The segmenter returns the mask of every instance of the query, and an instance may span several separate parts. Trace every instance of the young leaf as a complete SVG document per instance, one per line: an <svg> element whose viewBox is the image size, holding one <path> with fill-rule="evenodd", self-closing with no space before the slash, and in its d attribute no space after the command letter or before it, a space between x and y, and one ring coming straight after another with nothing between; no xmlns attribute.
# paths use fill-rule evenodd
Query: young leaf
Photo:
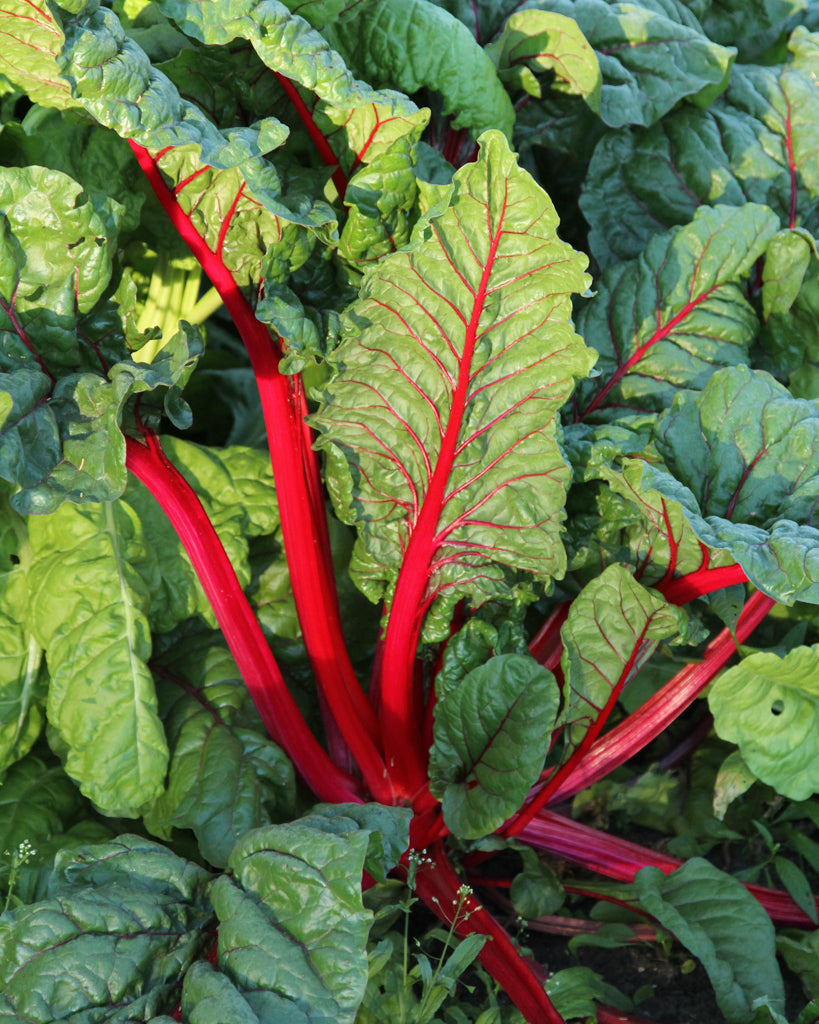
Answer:
<svg viewBox="0 0 819 1024"><path fill-rule="evenodd" d="M361 904L360 880L369 843L369 833L361 829L337 836L297 822L286 825L270 826L248 833L233 850L229 864L231 875L221 875L212 886L211 897L219 919L218 964L260 1020L287 1019L299 1024L352 1024L367 981L366 941L372 916Z"/></svg>
<svg viewBox="0 0 819 1024"><path fill-rule="evenodd" d="M435 706L434 738L429 765L430 791L441 799L444 818L452 833L465 838L479 838L495 830L518 808L541 772L558 709L559 693L553 676L530 657L512 654L496 656L467 674L458 687L445 693Z"/></svg>
<svg viewBox="0 0 819 1024"><path fill-rule="evenodd" d="M727 549L754 585L783 602L819 600L819 531L814 524L815 497L819 481L813 469L819 438L819 419L815 403L796 399L769 375L740 366L718 370L701 393L681 393L657 423L655 443L669 471L646 464L642 483L679 503L697 536L708 546Z"/></svg>
<svg viewBox="0 0 819 1024"><path fill-rule="evenodd" d="M703 388L716 367L747 361L747 350L758 331L758 319L739 288L739 281L749 271L777 229L776 218L768 208L749 204L743 207L700 208L691 224L652 238L639 258L613 267L601 275L594 298L580 309L577 328L599 349L602 386L585 385L581 391L580 418L599 412L608 418L619 416L622 408L660 410L670 403L678 388Z"/></svg>
<svg viewBox="0 0 819 1024"><path fill-rule="evenodd" d="M591 727L598 733L620 693L655 649L660 640L684 641L687 630L687 619L683 611L668 604L660 595L641 586L622 565L610 565L593 581L584 588L572 604L561 632L564 648L561 665L566 684L563 720L572 724L572 737L576 744Z"/></svg>
<svg viewBox="0 0 819 1024"><path fill-rule="evenodd" d="M567 471L554 438L554 415L573 387L573 377L587 373L592 357L575 336L568 321L570 293L585 289L584 259L555 237L556 218L548 199L516 165L501 135L491 132L483 138L480 160L455 174L456 189L449 210L415 230L410 248L385 259L366 277L361 299L350 310L345 339L332 357L339 373L324 391L315 423L323 432L318 443L328 454L329 485L340 517L358 526L360 537L353 569L359 584L373 600L392 588L399 568L412 575L417 594L407 614L415 617L420 599L445 593L447 607L466 593L479 603L494 593L512 593L503 565L550 576L563 572L564 560L558 537Z"/></svg>
<svg viewBox="0 0 819 1024"><path fill-rule="evenodd" d="M793 800L804 800L819 790L819 770L815 739L819 722L819 683L816 676L819 665L819 646L794 648L783 659L770 652L754 653L716 679L708 692L709 706L714 716L715 729L721 738L737 744L744 760L755 776Z"/></svg>
<svg viewBox="0 0 819 1024"><path fill-rule="evenodd" d="M668 876L656 867L645 867L635 875L635 889L643 907L702 962L712 983L717 1001L727 1020L735 1024L741 1024L750 1019L752 1007L756 1000L766 998L777 1012L784 1013L784 986L775 956L775 933L769 917L761 906L739 881L700 858L693 858Z"/></svg>
<svg viewBox="0 0 819 1024"><path fill-rule="evenodd" d="M29 523L33 559L30 574L32 632L46 652L50 675L48 718L55 731L68 774L80 783L82 790L105 814L136 817L142 807L155 799L163 788L168 758L167 742L158 715L152 678L146 662L152 648L146 613L150 602L145 583L131 562L146 559L142 547L145 543L136 515L122 502L116 504L64 505L54 515L32 518Z"/></svg>
<svg viewBox="0 0 819 1024"><path fill-rule="evenodd" d="M786 314L791 308L799 293L807 271L812 253L816 254L816 243L806 231L797 229L786 229L779 232L771 239L766 252L762 283L763 316L766 321L774 314Z"/></svg>

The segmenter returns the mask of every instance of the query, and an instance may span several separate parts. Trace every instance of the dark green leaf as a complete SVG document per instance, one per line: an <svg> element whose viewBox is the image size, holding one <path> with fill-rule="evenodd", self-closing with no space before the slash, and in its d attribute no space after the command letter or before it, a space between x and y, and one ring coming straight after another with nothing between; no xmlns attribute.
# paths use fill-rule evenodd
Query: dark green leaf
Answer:
<svg viewBox="0 0 819 1024"><path fill-rule="evenodd" d="M493 657L483 665L469 672L457 687L445 693L436 705L429 771L431 792L442 800L444 819L453 833L465 838L479 838L495 830L518 808L541 772L558 708L559 694L553 675L527 656L511 654Z"/></svg>
<svg viewBox="0 0 819 1024"><path fill-rule="evenodd" d="M767 998L777 1012L784 1013L784 987L775 956L775 933L767 913L739 881L700 858L694 858L667 876L653 866L641 869L635 877L635 888L642 906L702 962L711 980L717 1001L726 1019L734 1024L743 1024L751 1018L755 1000Z"/></svg>

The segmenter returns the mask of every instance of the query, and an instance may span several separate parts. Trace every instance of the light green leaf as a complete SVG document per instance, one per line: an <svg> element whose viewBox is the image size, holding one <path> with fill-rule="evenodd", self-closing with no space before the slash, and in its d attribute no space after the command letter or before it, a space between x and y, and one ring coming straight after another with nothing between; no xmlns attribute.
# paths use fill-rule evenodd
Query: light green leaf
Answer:
<svg viewBox="0 0 819 1024"><path fill-rule="evenodd" d="M410 807L390 807L375 803L357 804L317 804L311 809L310 814L299 819L300 824L318 829L319 831L339 835L351 835L361 829L370 835L363 868L378 881L385 881L389 871L396 866L409 845L409 831L412 814Z"/></svg>
<svg viewBox="0 0 819 1024"><path fill-rule="evenodd" d="M555 413L571 392L574 377L587 373L592 358L573 333L569 320L570 293L585 289L584 259L555 237L556 217L547 196L519 169L500 133L488 133L483 139L480 159L456 172L454 196L447 212L416 228L409 248L385 258L365 279L361 298L350 309L344 338L332 358L338 373L321 394L322 406L313 420L322 432L318 445L328 454L328 482L339 516L360 530L351 574L373 600L392 588L420 514L434 529L423 558L429 593L443 593L439 609L468 593L477 604L496 593L510 594L509 569L523 569L548 577L564 571L559 530L568 472L555 440Z"/></svg>
<svg viewBox="0 0 819 1024"><path fill-rule="evenodd" d="M667 876L655 867L642 868L635 877L635 889L643 908L700 960L708 973L720 1008L730 1024L743 1024L751 1019L753 1003L766 998L775 1012L784 1013L784 987L775 955L775 932L767 913L739 881L700 858L694 858Z"/></svg>
<svg viewBox="0 0 819 1024"><path fill-rule="evenodd" d="M764 317L766 321L774 314L785 314L790 310L800 291L812 254L816 254L816 244L812 237L806 232L796 229L779 231L770 241L765 256L762 284L762 300Z"/></svg>
<svg viewBox="0 0 819 1024"><path fill-rule="evenodd" d="M583 34L597 53L602 77L600 116L607 125L618 128L628 124L651 125L675 106L679 100L706 92L711 98L722 89L736 51L711 42L683 3L678 0L640 0L636 3L613 0L532 0L529 6L556 12L576 21Z"/></svg>
<svg viewBox="0 0 819 1024"><path fill-rule="evenodd" d="M597 1000L624 1010L631 1010L633 1005L630 999L590 968L581 966L562 969L551 975L546 983L546 991L559 1013L567 1020L597 1020Z"/></svg>
<svg viewBox="0 0 819 1024"><path fill-rule="evenodd" d="M4 39L3 55L0 61L0 71L35 102L63 109L73 105L69 86L62 76L57 59L64 43L64 35L61 24L50 6L45 2L33 3L28 0L10 0L0 12L0 35Z"/></svg>
<svg viewBox="0 0 819 1024"><path fill-rule="evenodd" d="M646 589L622 565L609 565L595 580L586 586L572 603L561 633L564 648L561 665L566 684L562 718L573 726L571 733L574 743L579 742L585 732L594 726L603 710L613 701L654 651L660 640L684 642L688 619L682 610L669 604L657 592Z"/></svg>
<svg viewBox="0 0 819 1024"><path fill-rule="evenodd" d="M33 559L29 576L32 632L46 652L50 676L48 715L69 775L79 783L83 792L106 814L134 817L162 791L168 759L167 744L158 714L152 678L146 662L152 648L146 612L149 606L148 588L131 563L145 559L143 534L133 511L123 503L78 506L66 505L52 515L29 519Z"/></svg>
<svg viewBox="0 0 819 1024"><path fill-rule="evenodd" d="M540 86L533 74L536 70L553 72L557 79L552 88L582 97L593 111L599 112L601 76L597 56L583 35L576 21L559 14L537 10L524 10L511 15L500 36L486 50L497 66L502 80L513 86L517 84L539 98L541 94Z"/></svg>
<svg viewBox="0 0 819 1024"><path fill-rule="evenodd" d="M657 422L655 444L669 472L646 464L642 483L679 503L698 537L708 546L727 549L756 586L785 604L796 600L819 601L819 533L814 518L819 477L814 470L819 439L819 413L815 402L796 399L769 375L740 366L717 371L701 394L682 392Z"/></svg>
<svg viewBox="0 0 819 1024"><path fill-rule="evenodd" d="M288 825L270 826L248 833L234 849L229 862L231 874L218 877L210 895L219 918L218 943L219 969L228 977L260 1020L278 1020L302 1024L352 1024L367 981L366 941L373 915L362 907L360 881L369 842L368 832L360 830L338 836L295 822Z"/></svg>
<svg viewBox="0 0 819 1024"><path fill-rule="evenodd" d="M595 296L578 311L578 330L599 350L599 380L581 387L581 418L593 413L610 418L618 416L621 407L659 410L668 406L679 388L703 388L716 368L748 361L748 348L758 332L758 319L739 286L778 228L775 216L767 207L749 204L744 207L700 207L692 223L652 238L640 258L609 268L597 282Z"/></svg>
<svg viewBox="0 0 819 1024"><path fill-rule="evenodd" d="M234 844L249 830L293 814L295 802L295 783L292 765L280 748L266 735L236 665L226 648L211 644L209 635L205 645L194 640L176 647L154 667L162 717L170 750L167 789L145 815L145 824L153 834L168 839L173 828L193 829L205 860L219 867L225 867Z"/></svg>
<svg viewBox="0 0 819 1024"><path fill-rule="evenodd" d="M739 750L735 750L727 756L720 766L715 783L713 803L714 816L720 820L724 819L726 811L732 802L744 793L757 781L757 777L748 766Z"/></svg>
<svg viewBox="0 0 819 1024"><path fill-rule="evenodd" d="M755 776L791 799L804 800L819 791L819 753L815 739L819 725L819 647L796 647L783 658L768 652L754 653L719 676L708 691L709 706L714 716L715 729L721 738L737 744L744 760Z"/></svg>
<svg viewBox="0 0 819 1024"><path fill-rule="evenodd" d="M431 793L441 799L444 818L452 833L465 838L479 838L494 831L519 807L542 769L559 703L559 692L553 675L528 656L510 654L493 657L483 665L469 672L458 687L445 693L436 704L429 772Z"/></svg>

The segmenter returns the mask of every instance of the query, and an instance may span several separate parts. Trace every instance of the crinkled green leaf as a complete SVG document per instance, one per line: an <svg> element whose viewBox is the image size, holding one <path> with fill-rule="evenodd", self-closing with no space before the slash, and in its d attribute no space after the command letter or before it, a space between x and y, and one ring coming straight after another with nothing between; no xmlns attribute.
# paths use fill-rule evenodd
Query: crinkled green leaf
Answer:
<svg viewBox="0 0 819 1024"><path fill-rule="evenodd" d="M635 889L643 908L700 960L709 975L720 1010L732 1024L743 1024L752 1017L752 1007L756 1000L767 998L775 1011L784 1013L784 987L775 955L775 935L773 925L764 909L739 881L700 858L693 858L671 874L665 876L657 867L642 868L635 877Z"/></svg>
<svg viewBox="0 0 819 1024"><path fill-rule="evenodd" d="M509 87L517 86L539 98L542 89L533 74L537 71L552 71L557 79L553 88L583 97L592 110L599 112L601 77L597 56L583 35L576 21L559 14L547 11L526 10L514 14L509 18L499 38L487 47L487 51L497 65L501 78Z"/></svg>
<svg viewBox="0 0 819 1024"><path fill-rule="evenodd" d="M555 236L556 218L547 196L518 168L501 135L492 132L483 138L481 158L456 173L454 197L447 211L416 230L409 249L385 258L366 278L361 297L349 311L346 338L332 356L338 373L322 394L322 408L313 419L322 432L318 445L328 453L329 486L340 517L358 526L360 537L351 573L368 595L375 599L394 583L420 514L435 527L423 559L430 593L445 590L448 603L468 592L478 603L495 593L508 593L507 569L526 569L548 577L563 572L563 555L558 538L568 472L554 439L554 414L571 392L574 377L587 373L592 357L573 333L568 317L570 293L585 289L584 260Z"/></svg>
<svg viewBox="0 0 819 1024"><path fill-rule="evenodd" d="M48 718L69 775L79 783L82 790L105 814L134 817L162 791L169 753L158 713L152 677L146 663L152 649L147 614L150 601L148 587L131 563L144 560L145 539L135 513L123 502L80 506L64 505L53 515L30 518L29 527L33 558L29 573L31 630L45 651L49 670Z"/></svg>
<svg viewBox="0 0 819 1024"><path fill-rule="evenodd" d="M436 695L439 699L459 686L468 673L482 665L494 654L526 654L528 649L522 625L510 612L509 608L504 605L496 621L489 621L479 616L491 607L485 605L477 615L470 617L465 626L452 636L444 648L441 666L435 677Z"/></svg>
<svg viewBox="0 0 819 1024"><path fill-rule="evenodd" d="M226 976L217 971L206 961L196 961L185 974L181 1004L183 1019L191 1024L224 1024L228 1021L232 1024L262 1024L261 1020L251 1008L246 1000Z"/></svg>
<svg viewBox="0 0 819 1024"><path fill-rule="evenodd" d="M218 917L218 965L260 1020L279 1020L303 1024L352 1024L367 983L366 941L373 915L362 907L360 883L369 841L368 831L359 830L337 835L298 823L270 826L250 832L235 846L229 862L231 874L218 877L210 892Z"/></svg>
<svg viewBox="0 0 819 1024"><path fill-rule="evenodd" d="M628 124L651 125L671 109L679 100L706 92L711 98L722 89L736 51L711 42L681 0L640 0L636 3L613 0L529 0L525 6L559 13L576 21L583 34L597 53L602 77L600 116L607 125L618 128Z"/></svg>
<svg viewBox="0 0 819 1024"><path fill-rule="evenodd" d="M793 230L788 229L778 232L770 241L765 256L762 284L762 298L764 319L768 320L772 314L785 314L790 310L800 291L812 255L816 250L816 244L810 235L797 229Z"/></svg>
<svg viewBox="0 0 819 1024"><path fill-rule="evenodd" d="M757 652L743 659L741 663L718 676L708 691L709 706L714 716L716 731L721 738L737 744L744 760L755 776L791 799L804 800L819 791L819 754L816 739L819 722L819 647L796 647L783 658L769 652Z"/></svg>
<svg viewBox="0 0 819 1024"><path fill-rule="evenodd" d="M819 529L815 523L816 494L819 489L816 452L819 445L819 414L816 403L793 398L787 390L767 374L741 366L718 370L701 393L680 392L670 409L658 419L655 442L669 472L646 464L642 484L680 503L695 533L707 546L727 549L755 586L782 602L819 601Z"/></svg>
<svg viewBox="0 0 819 1024"><path fill-rule="evenodd" d="M595 413L610 419L629 409L665 409L679 388L703 388L717 367L745 362L758 330L758 319L739 285L778 228L775 216L767 207L749 204L739 209L727 206L699 208L692 223L652 238L640 258L610 267L596 283L596 295L578 311L578 329L599 352L600 378L581 386L580 417Z"/></svg>
<svg viewBox="0 0 819 1024"><path fill-rule="evenodd" d="M559 692L553 675L528 656L510 654L496 656L468 673L457 688L447 691L436 703L429 771L431 793L441 799L444 818L452 833L465 838L479 838L495 830L519 807L542 769L559 703Z"/></svg>
<svg viewBox="0 0 819 1024"><path fill-rule="evenodd" d="M349 0L343 5L336 2L303 4L295 0L287 1L316 26L358 74L378 87L393 87L411 95L424 88L442 94L444 113L452 116L454 129L468 128L475 138L486 129L497 129L510 138L514 117L513 107L497 76L493 63L461 22L428 0L382 0L366 3Z"/></svg>
<svg viewBox="0 0 819 1024"><path fill-rule="evenodd" d="M395 867L409 845L409 829L412 816L411 809L404 807L390 807L375 803L357 804L316 804L307 815L298 820L301 825L314 828L321 832L339 835L350 835L360 831L368 832L369 840L364 862L364 869L379 881L385 881L388 871Z"/></svg>
<svg viewBox="0 0 819 1024"><path fill-rule="evenodd" d="M293 813L295 801L295 784L292 764L278 746L266 735L232 657L225 647L187 644L173 651L173 659L164 658L155 668L160 709L170 750L167 788L145 816L146 826L156 835L168 839L173 828L192 828L204 857L215 866L225 867L233 846L247 831Z"/></svg>
<svg viewBox="0 0 819 1024"><path fill-rule="evenodd" d="M747 202L768 204L778 216L782 228L802 226L815 231L819 213L819 176L816 171L818 142L819 103L814 74L819 37L798 30L791 39L792 61L775 67L743 66L732 69L729 89L706 111L683 108L670 112L661 122L648 129L609 134L597 144L584 186L581 207L591 226L590 246L600 265L637 255L656 232L689 221L700 204L727 203L740 206Z"/></svg>
<svg viewBox="0 0 819 1024"><path fill-rule="evenodd" d="M669 604L657 592L646 589L623 566L615 564L609 566L580 592L571 605L567 619L560 632L564 649L560 664L566 684L562 717L574 726L571 731L574 742L578 742L607 706L609 707L654 651L660 640L685 641L687 631L687 618L682 610Z"/></svg>
<svg viewBox="0 0 819 1024"><path fill-rule="evenodd" d="M518 0L432 0L440 7L448 11L465 24L479 43L484 46L488 43L502 30L504 22L518 5Z"/></svg>
<svg viewBox="0 0 819 1024"><path fill-rule="evenodd" d="M112 843L73 851L58 860L57 876L63 878L50 898L9 912L0 919L0 972L5 984L0 999L0 1014L3 1018L49 1024L56 1020L148 1020L168 1007L185 971L197 955L212 914L202 896L208 873L163 848L137 837L122 837Z"/></svg>
<svg viewBox="0 0 819 1024"><path fill-rule="evenodd" d="M13 403L0 426L0 475L22 488L12 499L13 506L21 512L50 512L64 501L109 500L121 494L125 485L124 440L118 431L125 403L133 394L163 388L166 410L180 426L188 425L186 409L176 390L187 378L199 353L199 339L189 326L179 330L152 365L133 362L116 307L101 298L111 276L111 252L116 243L115 203L84 201L82 186L61 172L38 168L0 168L0 368L0 387ZM143 407L146 419L151 415L150 406Z"/></svg>

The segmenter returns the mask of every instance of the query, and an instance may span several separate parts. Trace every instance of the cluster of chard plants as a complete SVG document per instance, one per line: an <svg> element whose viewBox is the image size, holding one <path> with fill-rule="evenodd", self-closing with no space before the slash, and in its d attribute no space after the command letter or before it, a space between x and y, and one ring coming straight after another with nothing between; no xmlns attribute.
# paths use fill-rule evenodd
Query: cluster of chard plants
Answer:
<svg viewBox="0 0 819 1024"><path fill-rule="evenodd" d="M697 963L730 1024L811 1024L818 1019L819 741L819 3L809 0L6 0L0 11L0 889L0 1021L249 1024L640 1022L649 1011L586 967L554 971L526 949L538 929L612 946L654 940ZM442 920L420 954L407 951L431 914ZM457 984L471 962L473 996Z"/></svg>

